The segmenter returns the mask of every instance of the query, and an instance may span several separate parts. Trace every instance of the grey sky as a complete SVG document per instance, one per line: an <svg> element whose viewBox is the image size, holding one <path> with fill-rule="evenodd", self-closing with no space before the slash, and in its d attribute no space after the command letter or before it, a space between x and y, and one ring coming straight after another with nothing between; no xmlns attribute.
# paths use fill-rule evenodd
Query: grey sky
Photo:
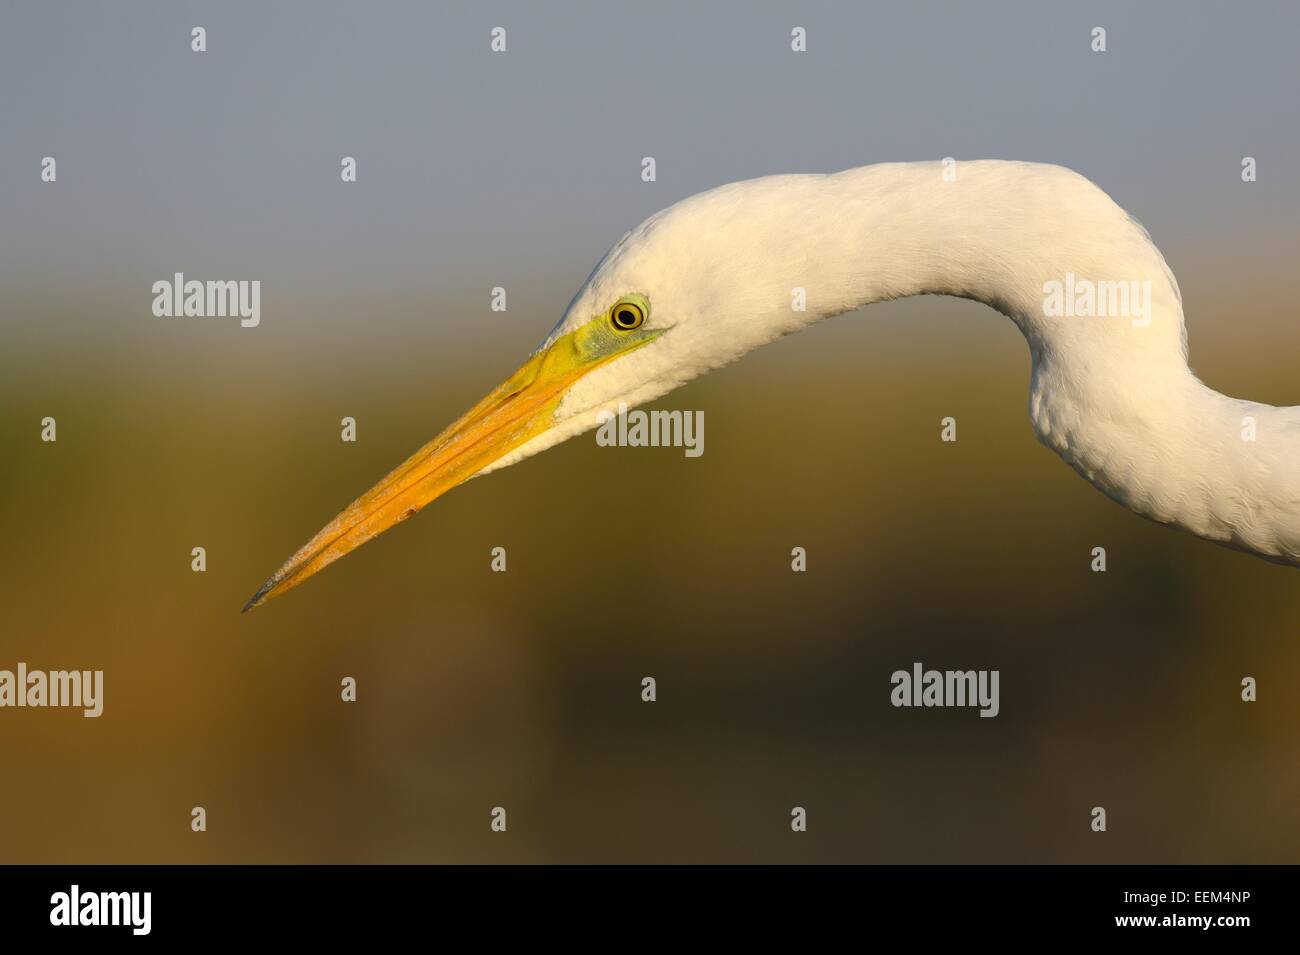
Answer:
<svg viewBox="0 0 1300 955"><path fill-rule="evenodd" d="M1166 251L1210 229L1285 234L1300 217L1294 99L1300 77L1294 54L1300 10L1284 3L1003 4L577 3L136 3L124 6L86 3L8 5L0 35L0 81L7 93L0 135L1 289L138 288L180 269L204 277L261 278L269 298L326 300L383 289L418 302L437 296L481 298L492 285L534 282L564 302L607 246L643 216L700 188L767 173L828 170L899 159L1000 157L1062 162L1090 176L1145 221ZM1245 195L1235 172L1243 154L1259 158L1261 180ZM38 163L47 154L59 160L57 189L38 181ZM361 181L350 187L339 182L339 159L357 156ZM637 174L641 156L656 156L660 181L645 185ZM209 53L191 53L188 33L195 24L208 29ZM489 53L489 29L507 27L509 53ZM808 28L808 53L789 51L791 26ZM1109 53L1090 52L1089 30L1107 27Z"/></svg>

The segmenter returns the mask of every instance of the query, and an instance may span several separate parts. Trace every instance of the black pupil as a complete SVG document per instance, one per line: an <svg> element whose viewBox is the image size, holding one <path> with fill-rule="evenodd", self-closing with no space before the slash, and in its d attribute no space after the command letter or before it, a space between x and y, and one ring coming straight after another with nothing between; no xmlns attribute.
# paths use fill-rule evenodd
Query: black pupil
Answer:
<svg viewBox="0 0 1300 955"><path fill-rule="evenodd" d="M618 313L619 323L627 327L635 324L635 316L631 311L623 310Z"/></svg>

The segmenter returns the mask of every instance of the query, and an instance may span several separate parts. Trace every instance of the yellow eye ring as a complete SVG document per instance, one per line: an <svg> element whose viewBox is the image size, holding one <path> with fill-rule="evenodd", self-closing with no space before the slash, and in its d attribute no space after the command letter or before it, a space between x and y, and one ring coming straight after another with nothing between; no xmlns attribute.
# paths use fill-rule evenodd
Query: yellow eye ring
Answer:
<svg viewBox="0 0 1300 955"><path fill-rule="evenodd" d="M645 322L645 313L641 306L633 302L623 301L615 305L610 312L610 322L617 331L629 331L640 327Z"/></svg>

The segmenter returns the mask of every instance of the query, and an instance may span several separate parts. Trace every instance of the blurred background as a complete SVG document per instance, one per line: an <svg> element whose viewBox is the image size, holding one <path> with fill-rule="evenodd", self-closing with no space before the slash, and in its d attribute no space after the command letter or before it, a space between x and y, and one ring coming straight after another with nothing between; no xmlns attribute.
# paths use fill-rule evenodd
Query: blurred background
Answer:
<svg viewBox="0 0 1300 955"><path fill-rule="evenodd" d="M1148 523L1105 499L1033 439L1026 415L1028 352L1011 322L973 302L926 298L870 307L777 343L658 401L657 407L705 410L705 451L597 448L591 434L451 493L414 519L251 615L237 611L263 579L336 512L513 370L550 328L604 250L644 216L691 193L739 178L945 156L1056 161L1088 175L1148 226L1182 284L1194 369L1218 391L1277 404L1297 404L1300 134L1294 116L1300 10L1283 3L1014 4L916 3L894 10L824 4L80 3L8 6L0 34L0 322L0 667L104 669L105 712L97 721L68 710L0 709L0 862L1295 862L1300 856L1300 574ZM911 665L1001 670L1001 714L891 708L889 675ZM151 284L178 271L197 279L260 279L262 323L153 317ZM959 419L956 445L937 440L942 416ZM509 832L489 832L491 807L507 807ZM491 27L507 28L508 53L489 53ZM357 157L359 182L340 183L341 157ZM489 572L492 547L508 548L508 573ZM1089 571L1092 547L1108 548L1108 573ZM790 52L791 27L808 29L808 53ZM1091 27L1108 29L1108 53L1090 52ZM808 573L790 572L791 547L808 549ZM789 831L794 805L808 808L809 832ZM1259 182L1241 183L1241 157L1258 159ZM41 157L57 158L58 183L40 182ZM342 677L358 679L358 703L339 701ZM658 703L640 702L642 677L658 679ZM356 417L359 441L340 442L341 417ZM189 51L194 25L207 28L208 53ZM57 418L58 443L40 442L42 417ZM1259 680L1258 703L1238 699L1246 675ZM488 309L496 285L509 289L507 313ZM1109 810L1104 836L1088 829L1096 805ZM202 805L209 831L190 832L190 807ZM207 548L208 572L190 571L192 547ZM658 182L639 180L645 155L657 157Z"/></svg>

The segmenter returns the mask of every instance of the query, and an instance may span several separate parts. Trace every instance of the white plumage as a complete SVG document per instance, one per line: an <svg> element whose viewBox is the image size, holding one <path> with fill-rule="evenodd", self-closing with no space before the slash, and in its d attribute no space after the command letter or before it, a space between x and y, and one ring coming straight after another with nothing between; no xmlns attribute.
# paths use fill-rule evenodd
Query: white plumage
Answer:
<svg viewBox="0 0 1300 955"><path fill-rule="evenodd" d="M1300 565L1300 407L1280 408L1224 396L1203 385L1188 368L1181 298L1174 277L1143 227L1086 178L1059 166L974 160L958 164L951 180L940 162L881 164L828 175L782 175L731 184L688 198L652 216L622 239L598 265L542 348L632 291L646 295L653 305L647 327L667 330L658 340L594 371L574 384L559 407L556 426L506 455L482 473L505 466L595 426L600 409L642 403L785 334L868 303L921 294L955 295L981 301L1012 318L1027 340L1032 362L1029 409L1035 434L1097 488L1142 516L1272 559ZM1048 283L1075 283L1134 283L1151 291L1146 321L1128 316L1045 315ZM806 289L807 311L791 309L794 288Z"/></svg>

